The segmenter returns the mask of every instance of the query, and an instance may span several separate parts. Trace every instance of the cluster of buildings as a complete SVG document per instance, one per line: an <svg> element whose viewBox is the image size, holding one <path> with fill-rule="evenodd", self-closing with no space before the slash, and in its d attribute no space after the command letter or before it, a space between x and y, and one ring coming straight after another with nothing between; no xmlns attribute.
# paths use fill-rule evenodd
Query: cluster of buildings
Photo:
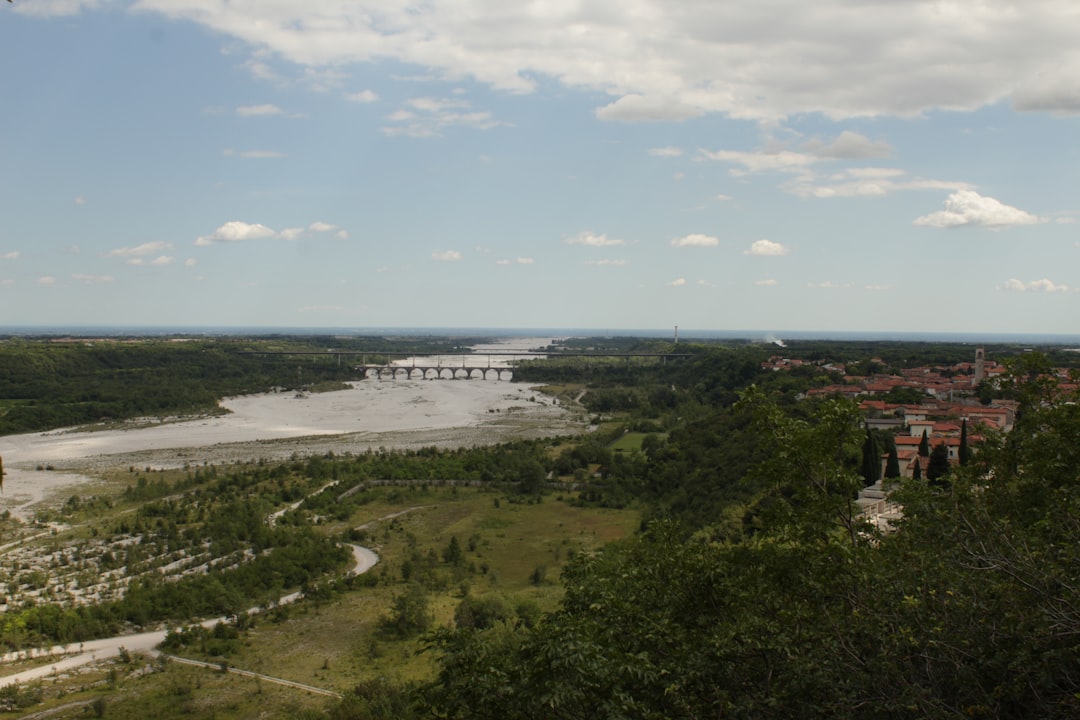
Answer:
<svg viewBox="0 0 1080 720"><path fill-rule="evenodd" d="M1006 371L1002 365L986 358L984 348L978 347L972 362L963 362L947 367L918 367L902 369L896 373L872 373L864 376L848 375L844 364L833 362L812 362L775 356L764 363L764 368L781 371L812 364L830 373L843 375L844 381L808 390L807 397L843 395L860 403L867 427L890 431L894 434L901 475L911 478L918 463L925 478L928 458L918 453L925 434L930 447L945 444L951 463L957 463L965 424L969 446L975 446L988 433L1007 433L1012 429L1016 407L1014 400L991 399L988 405L979 400L979 389L993 386L992 381ZM865 365L884 368L887 364L879 358L873 358ZM983 391L983 400L989 399Z"/></svg>
<svg viewBox="0 0 1080 720"><path fill-rule="evenodd" d="M986 359L984 348L978 347L973 362L963 362L947 367L913 367L890 373L848 374L846 365L834 362L813 362L774 356L762 365L766 369L784 371L812 365L833 375L843 375L843 381L808 390L807 397L845 396L859 402L868 428L884 430L893 433L901 477L913 477L917 468L921 477L927 477L929 457L919 451L925 441L928 450L944 444L951 464L959 463L961 445L965 442L973 448L988 434L1007 433L1012 430L1017 406L1015 401L994 397L995 379L1007 370L997 362ZM857 502L862 516L887 531L900 516L900 508L889 501L889 488L883 485L886 479L861 490ZM1060 390L1075 389L1064 369L1057 369ZM888 367L880 358L859 364L861 370ZM888 457L888 452L882 454L882 478Z"/></svg>
<svg viewBox="0 0 1080 720"><path fill-rule="evenodd" d="M1004 367L994 361L986 361L984 348L977 348L974 362L961 362L949 367L920 367L901 369L898 374L876 373L864 376L854 376L846 374L846 365L833 362L817 363L775 356L762 365L765 369L788 370L810 364L818 365L824 370L844 375L843 382L812 389L808 392L809 396L829 396L838 395L855 399L872 398L887 395L896 388L910 388L932 400L945 401L972 396L984 380L991 380L1005 372ZM873 358L868 362L872 366L886 366L880 358Z"/></svg>

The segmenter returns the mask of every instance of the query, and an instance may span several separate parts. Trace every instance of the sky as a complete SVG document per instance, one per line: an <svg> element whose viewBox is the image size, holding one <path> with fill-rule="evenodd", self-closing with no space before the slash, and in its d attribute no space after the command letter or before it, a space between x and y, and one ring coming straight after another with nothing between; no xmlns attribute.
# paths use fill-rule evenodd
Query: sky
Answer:
<svg viewBox="0 0 1080 720"><path fill-rule="evenodd" d="M412 0L18 0L0 3L0 108L0 325L576 328L1041 333L1080 334L1080 2L1063 0Z"/></svg>

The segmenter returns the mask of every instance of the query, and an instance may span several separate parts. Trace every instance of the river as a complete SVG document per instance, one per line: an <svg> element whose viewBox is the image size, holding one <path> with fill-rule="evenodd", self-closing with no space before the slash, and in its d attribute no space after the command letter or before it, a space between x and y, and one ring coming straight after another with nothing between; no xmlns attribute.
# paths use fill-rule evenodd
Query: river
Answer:
<svg viewBox="0 0 1080 720"><path fill-rule="evenodd" d="M295 455L360 452L379 448L460 447L577 432L584 427L583 418L528 386L497 379L419 380L371 378L351 383L349 390L312 394L273 392L224 399L221 405L228 413L216 416L125 424L101 429L71 428L47 432L0 437L0 453L6 470L0 508L28 520L41 503L68 497L95 474L110 468L135 467L170 468L260 459L279 460ZM522 351L549 345L551 338L515 338L477 346L474 350ZM446 357L446 365L461 361L460 355ZM505 358L492 358L491 367L507 363ZM398 362L411 365L412 358Z"/></svg>

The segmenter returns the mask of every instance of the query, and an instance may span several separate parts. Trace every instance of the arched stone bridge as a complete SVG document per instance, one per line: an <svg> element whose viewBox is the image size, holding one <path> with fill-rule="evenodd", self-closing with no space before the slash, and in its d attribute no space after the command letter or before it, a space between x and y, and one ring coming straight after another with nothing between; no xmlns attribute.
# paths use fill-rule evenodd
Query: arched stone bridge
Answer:
<svg viewBox="0 0 1080 720"><path fill-rule="evenodd" d="M369 364L357 366L365 378L394 379L401 377L408 379L488 379L490 375L494 380L512 379L513 370L511 367L428 366L422 365L409 366L381 365L373 365Z"/></svg>
<svg viewBox="0 0 1080 720"><path fill-rule="evenodd" d="M535 351L488 351L457 356L448 354L425 356L417 356L413 353L398 351L258 351L239 351L243 355L276 356L293 356L309 358L314 362L330 359L340 364L354 362L353 366L364 378L389 379L481 379L510 380L513 376L513 362L541 357L554 358L600 358L666 362L690 357L685 353L604 353L580 352L539 353ZM394 364L389 358L412 358L412 364ZM388 359L382 363L368 363L368 355Z"/></svg>

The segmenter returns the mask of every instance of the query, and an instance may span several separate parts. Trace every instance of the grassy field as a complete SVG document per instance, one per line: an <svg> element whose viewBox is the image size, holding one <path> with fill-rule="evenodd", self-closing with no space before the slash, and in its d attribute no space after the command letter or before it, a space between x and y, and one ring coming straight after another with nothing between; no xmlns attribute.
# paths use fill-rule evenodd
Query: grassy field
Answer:
<svg viewBox="0 0 1080 720"><path fill-rule="evenodd" d="M647 437L648 433L634 432L627 432L609 446L613 452L630 452L641 451L643 440ZM658 434L659 439L666 439L666 434Z"/></svg>
<svg viewBox="0 0 1080 720"><path fill-rule="evenodd" d="M423 652L423 636L400 640L380 627L397 596L407 589L402 570L419 557L432 561L425 576L435 627L453 624L454 610L466 593L476 597L500 595L510 607L530 602L545 610L554 609L561 596L560 571L575 553L586 552L633 532L639 521L636 512L574 507L552 495L532 503L515 502L503 494L475 488L438 488L418 486L381 489L345 523L328 523L322 527L330 533L366 525L364 544L379 553L381 561L371 572L379 581L373 586L339 591L319 601L308 600L262 614L220 655L214 649L191 646L176 654L340 692L372 679L423 680L433 671L433 657ZM50 710L49 718L94 717L98 711L111 718L294 718L321 711L334 701L323 696L217 670L135 657L128 663L117 660L70 677L46 680L42 685L44 701L23 712ZM442 554L455 537L464 556L455 566L442 561ZM23 715L0 712L0 717L19 717Z"/></svg>

